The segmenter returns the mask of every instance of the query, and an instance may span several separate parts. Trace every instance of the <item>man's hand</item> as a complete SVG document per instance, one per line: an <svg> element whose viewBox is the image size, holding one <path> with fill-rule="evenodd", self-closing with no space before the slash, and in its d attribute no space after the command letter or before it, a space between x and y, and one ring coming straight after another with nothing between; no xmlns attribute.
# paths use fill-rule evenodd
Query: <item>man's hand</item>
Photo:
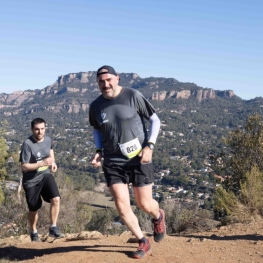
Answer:
<svg viewBox="0 0 263 263"><path fill-rule="evenodd" d="M51 166L51 172L56 172L57 170L57 166L55 162L53 162Z"/></svg>
<svg viewBox="0 0 263 263"><path fill-rule="evenodd" d="M43 163L44 164L40 166L50 166L54 163L54 159L51 157L49 157L47 158L42 161Z"/></svg>
<svg viewBox="0 0 263 263"><path fill-rule="evenodd" d="M152 151L147 145L146 148L145 146L139 154L140 158L141 156L141 161L139 162L144 163L150 163L152 160L153 149Z"/></svg>
<svg viewBox="0 0 263 263"><path fill-rule="evenodd" d="M93 167L97 168L101 166L101 157L102 159L101 153L96 153L94 157L91 162L91 163L93 166Z"/></svg>

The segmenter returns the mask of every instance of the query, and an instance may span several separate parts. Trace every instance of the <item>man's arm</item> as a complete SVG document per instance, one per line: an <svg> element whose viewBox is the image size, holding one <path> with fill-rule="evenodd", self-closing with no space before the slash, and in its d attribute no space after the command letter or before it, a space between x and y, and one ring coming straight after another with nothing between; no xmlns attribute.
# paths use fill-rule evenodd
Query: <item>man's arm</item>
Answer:
<svg viewBox="0 0 263 263"><path fill-rule="evenodd" d="M160 125L160 120L156 114L155 113L149 118L150 126L150 134L148 142L149 143L155 144L159 133ZM153 150L147 146L145 147L144 147L140 155L141 157L141 163L147 163L151 162L152 158Z"/></svg>
<svg viewBox="0 0 263 263"><path fill-rule="evenodd" d="M53 162L54 164L54 159L50 157L47 158L39 162L35 163L23 163L21 164L21 168L23 172L33 171L39 169L39 168L44 166L48 166L52 165Z"/></svg>
<svg viewBox="0 0 263 263"><path fill-rule="evenodd" d="M155 144L159 133L160 127L160 120L158 116L157 116L155 112L149 119L150 125L150 134L148 142L150 142L154 144Z"/></svg>
<svg viewBox="0 0 263 263"><path fill-rule="evenodd" d="M54 161L55 163L54 150L52 149L50 149L50 156Z"/></svg>
<svg viewBox="0 0 263 263"><path fill-rule="evenodd" d="M96 151L95 155L92 160L91 163L93 166L97 168L97 167L101 166L102 150L102 135L100 131L101 130L95 129L93 131L94 142L95 140Z"/></svg>
<svg viewBox="0 0 263 263"><path fill-rule="evenodd" d="M54 159L53 160L53 163L51 165L51 170L52 172L56 172L57 170L57 166L55 162L54 151L53 149L50 149L50 158Z"/></svg>

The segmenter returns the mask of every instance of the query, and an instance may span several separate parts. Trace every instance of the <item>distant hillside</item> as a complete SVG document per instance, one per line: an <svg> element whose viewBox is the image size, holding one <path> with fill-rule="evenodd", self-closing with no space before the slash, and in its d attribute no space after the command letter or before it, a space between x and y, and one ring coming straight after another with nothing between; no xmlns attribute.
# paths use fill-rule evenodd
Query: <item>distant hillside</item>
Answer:
<svg viewBox="0 0 263 263"><path fill-rule="evenodd" d="M214 90L210 88L202 88L193 83L184 83L172 78L153 77L141 78L137 73L120 73L120 85L137 89L153 104L162 123L154 155L154 162L156 170L156 175L162 171L171 171L162 181L162 184L179 186L184 186L196 194L200 191L206 192L206 188L211 192L215 183L214 174L225 175L211 165L210 156L220 153L226 148L221 139L227 136L229 131L243 126L248 116L256 113L263 114L263 98L259 97L248 101L241 99L230 90ZM29 123L34 117L41 117L47 120L48 127L48 133L54 140L58 164L69 175L73 178L79 189L92 190L97 180L103 180L103 176L89 166L89 161L94 155L94 146L92 134L92 127L89 126L88 113L90 103L100 94L96 80L96 71L73 73L60 76L54 83L40 90L31 90L15 92L11 94L0 94L0 120L8 120L9 126L6 137L11 151L18 151L20 144L30 133ZM198 186L193 183L199 177ZM203 175L202 170L210 172Z"/></svg>
<svg viewBox="0 0 263 263"><path fill-rule="evenodd" d="M0 94L0 114L7 116L11 116L21 114L27 114L38 111L48 111L56 113L60 112L75 113L82 111L86 112L89 107L90 102L99 95L99 90L96 81L96 74L95 70L90 72L71 73L69 74L60 76L53 84L46 87L41 90L36 90L18 91L11 94ZM229 90L225 91L217 91L210 88L208 90L191 83L183 83L171 78L157 78L153 77L147 78L142 78L138 75L134 73L121 73L120 76L121 80L120 85L140 90L149 100L156 101L160 101L172 99L189 99L193 98L200 102L207 99L223 98L225 99L236 98L233 91Z"/></svg>

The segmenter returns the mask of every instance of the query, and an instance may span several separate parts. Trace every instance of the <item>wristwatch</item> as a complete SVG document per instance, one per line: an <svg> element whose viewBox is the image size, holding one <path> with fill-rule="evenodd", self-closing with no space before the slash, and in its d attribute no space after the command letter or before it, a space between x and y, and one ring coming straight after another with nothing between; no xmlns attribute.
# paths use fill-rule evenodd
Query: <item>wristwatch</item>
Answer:
<svg viewBox="0 0 263 263"><path fill-rule="evenodd" d="M148 142L147 145L151 150L154 150L154 144L150 142Z"/></svg>

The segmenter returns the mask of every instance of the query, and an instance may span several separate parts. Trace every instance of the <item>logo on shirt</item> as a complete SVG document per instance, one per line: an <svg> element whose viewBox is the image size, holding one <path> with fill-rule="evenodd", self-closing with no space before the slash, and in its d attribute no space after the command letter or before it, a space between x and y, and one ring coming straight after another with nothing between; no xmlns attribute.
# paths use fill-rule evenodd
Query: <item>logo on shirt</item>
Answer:
<svg viewBox="0 0 263 263"><path fill-rule="evenodd" d="M102 123L104 123L108 122L108 119L104 119L106 118L106 113L102 112L104 113L101 113Z"/></svg>
<svg viewBox="0 0 263 263"><path fill-rule="evenodd" d="M37 157L41 157L41 153L39 152L37 152Z"/></svg>
<svg viewBox="0 0 263 263"><path fill-rule="evenodd" d="M101 113L101 117L103 121L106 117L106 113Z"/></svg>

